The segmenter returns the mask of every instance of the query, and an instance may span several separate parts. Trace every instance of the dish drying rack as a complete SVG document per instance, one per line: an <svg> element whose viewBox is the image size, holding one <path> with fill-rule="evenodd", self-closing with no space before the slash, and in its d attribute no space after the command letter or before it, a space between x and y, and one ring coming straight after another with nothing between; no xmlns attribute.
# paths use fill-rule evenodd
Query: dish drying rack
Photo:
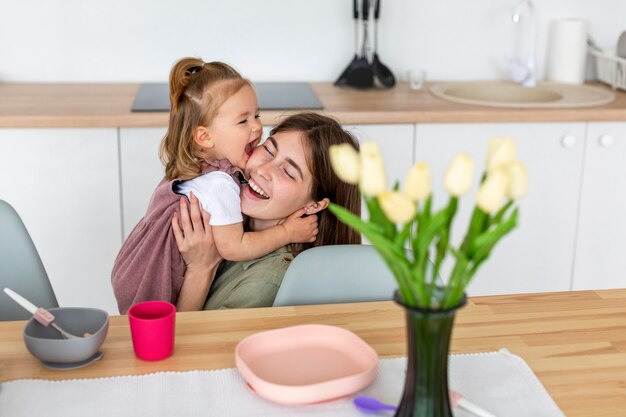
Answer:
<svg viewBox="0 0 626 417"><path fill-rule="evenodd" d="M626 59L618 57L615 54L591 49L590 52L596 59L596 67L597 75L599 80L612 86L613 89L620 88L618 89L626 90Z"/></svg>

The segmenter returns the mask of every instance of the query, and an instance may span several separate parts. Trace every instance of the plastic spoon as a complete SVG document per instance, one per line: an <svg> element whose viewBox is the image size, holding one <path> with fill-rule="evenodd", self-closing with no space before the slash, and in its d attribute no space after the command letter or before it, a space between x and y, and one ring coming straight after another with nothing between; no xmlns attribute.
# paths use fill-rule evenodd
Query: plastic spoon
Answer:
<svg viewBox="0 0 626 417"><path fill-rule="evenodd" d="M396 411L398 407L380 402L374 398L361 396L355 398L353 402L356 408L360 411L367 414L374 414L386 411ZM462 394L455 391L450 391L450 399L453 407L459 407L479 417L495 417L494 415L478 406L463 398Z"/></svg>
<svg viewBox="0 0 626 417"><path fill-rule="evenodd" d="M78 339L79 337L68 332L63 329L54 322L54 316L44 308L39 308L26 299L9 288L4 288L4 292L27 311L31 313L36 320L45 326L49 325L61 333L61 335L67 339Z"/></svg>
<svg viewBox="0 0 626 417"><path fill-rule="evenodd" d="M379 413L385 411L396 411L398 407L391 405L385 404L374 398L368 397L360 396L355 398L354 398L353 402L356 408L360 411L367 414L374 414Z"/></svg>

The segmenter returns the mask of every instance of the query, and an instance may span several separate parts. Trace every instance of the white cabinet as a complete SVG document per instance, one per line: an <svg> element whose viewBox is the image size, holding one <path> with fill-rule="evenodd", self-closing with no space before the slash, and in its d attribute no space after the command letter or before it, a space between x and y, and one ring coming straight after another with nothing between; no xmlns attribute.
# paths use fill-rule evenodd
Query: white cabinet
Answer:
<svg viewBox="0 0 626 417"><path fill-rule="evenodd" d="M468 152L476 164L475 185L470 195L460 201L461 206L453 227L453 240L458 243L465 233L474 202L478 181L483 169L489 139L498 136L511 136L516 140L518 158L526 163L529 175L529 192L520 202L519 226L499 242L488 261L482 265L469 287L468 295L479 295L569 290L571 286L578 204L583 162L585 123L502 123L482 124L425 124L416 126L416 139L415 160L429 162L433 173L435 204L436 208L448 203L442 184L443 174L454 155L462 150ZM444 279L450 272L449 263L443 270Z"/></svg>
<svg viewBox="0 0 626 417"><path fill-rule="evenodd" d="M459 151L468 151L481 170L489 138L496 136L511 136L516 139L519 158L527 164L530 181L529 193L520 203L520 225L496 247L489 261L482 266L467 292L472 295L551 291L577 289L623 287L626 253L626 194L622 182L626 175L626 124L622 123L533 123L358 125L344 126L362 142L369 139L376 141L384 154L390 188L396 180L403 181L406 172L414 162L424 160L432 165L436 207L445 204L442 177L452 157ZM61 305L94 306L116 314L117 309L110 283L112 265L123 240L144 214L153 191L164 174L158 155L159 146L166 128L111 128L23 129L0 129L0 197L13 205L22 217L36 245ZM463 198L453 230L453 239L460 240L465 230L474 199L473 195ZM446 277L448 264L442 272Z"/></svg>
<svg viewBox="0 0 626 417"><path fill-rule="evenodd" d="M10 203L19 213L35 244L61 306L87 306L101 308L113 313L118 312L110 283L111 269L122 239L118 155L117 128L92 129L84 128L54 129L8 129L0 129L0 198Z"/></svg>
<svg viewBox="0 0 626 417"><path fill-rule="evenodd" d="M626 177L626 123L597 123L588 123L587 139L581 200L574 272L573 290L584 289L619 288L626 286L626 205L626 189L624 181Z"/></svg>
<svg viewBox="0 0 626 417"><path fill-rule="evenodd" d="M158 156L160 143L166 132L167 128L120 128L120 149L121 183L123 219L123 235L124 239L128 236L134 227L144 215L148 206L151 196L157 185L164 175L164 168Z"/></svg>

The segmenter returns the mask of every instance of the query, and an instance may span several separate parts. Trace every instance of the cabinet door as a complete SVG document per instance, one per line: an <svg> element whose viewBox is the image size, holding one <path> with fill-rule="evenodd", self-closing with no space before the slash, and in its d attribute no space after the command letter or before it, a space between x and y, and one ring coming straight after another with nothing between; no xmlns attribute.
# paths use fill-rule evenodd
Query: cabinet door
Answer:
<svg viewBox="0 0 626 417"><path fill-rule="evenodd" d="M626 189L623 182L626 177L626 123L589 123L588 128L584 171L574 273L573 289L595 289L624 287L626 282L624 275L626 268L626 221L624 217L626 213Z"/></svg>
<svg viewBox="0 0 626 417"><path fill-rule="evenodd" d="M151 196L157 185L164 175L164 168L158 156L160 143L166 132L167 128L120 128L120 148L121 182L123 209L123 235L124 239L128 236L134 227L144 215L148 206Z"/></svg>
<svg viewBox="0 0 626 417"><path fill-rule="evenodd" d="M474 188L460 202L460 208L453 226L453 239L457 244L465 234L471 212L474 207L479 178L484 168L487 147L490 137L509 136L516 140L518 158L526 163L529 177L529 193L519 202L520 214L518 227L498 243L487 262L481 266L468 290L469 295L479 295L569 290L571 284L577 214L584 146L585 123L535 123L507 124L446 124L416 125L416 160L430 163L433 174L435 205L439 207L447 203L448 197L443 188L443 175L454 155L462 151L469 152L476 165ZM450 262L442 271L445 280L451 268Z"/></svg>
<svg viewBox="0 0 626 417"><path fill-rule="evenodd" d="M397 180L402 182L413 161L414 145L414 125L357 125L355 126L344 126L345 129L350 132L357 138L360 143L370 140L375 141L379 146L384 158L388 187L391 188ZM367 211L364 204L362 207L362 216L367 217Z"/></svg>
<svg viewBox="0 0 626 417"><path fill-rule="evenodd" d="M63 306L84 306L101 308L113 313L118 313L110 282L111 269L122 239L118 163L117 129L76 129L0 129L0 198L7 201L17 210L30 234L39 253L59 302Z"/></svg>

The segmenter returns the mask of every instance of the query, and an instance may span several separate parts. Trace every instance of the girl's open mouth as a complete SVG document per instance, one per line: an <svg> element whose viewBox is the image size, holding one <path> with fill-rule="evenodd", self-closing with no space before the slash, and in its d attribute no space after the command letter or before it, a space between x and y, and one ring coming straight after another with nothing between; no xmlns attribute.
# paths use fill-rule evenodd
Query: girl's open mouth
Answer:
<svg viewBox="0 0 626 417"><path fill-rule="evenodd" d="M260 138L258 138L248 143L245 148L245 152L249 159L260 140Z"/></svg>

